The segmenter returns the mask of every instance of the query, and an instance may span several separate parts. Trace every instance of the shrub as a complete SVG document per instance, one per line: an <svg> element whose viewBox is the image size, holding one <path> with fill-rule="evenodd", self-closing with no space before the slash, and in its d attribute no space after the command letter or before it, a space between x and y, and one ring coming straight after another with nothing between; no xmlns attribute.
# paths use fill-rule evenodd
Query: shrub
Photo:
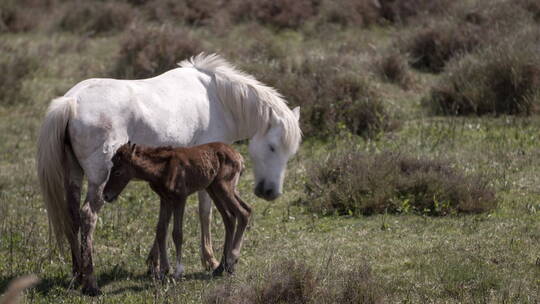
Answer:
<svg viewBox="0 0 540 304"><path fill-rule="evenodd" d="M421 14L441 14L447 12L454 3L456 1L450 0L378 0L380 7L380 13L383 18L393 23L407 23L411 18Z"/></svg>
<svg viewBox="0 0 540 304"><path fill-rule="evenodd" d="M182 60L202 52L201 42L191 37L190 33L184 30L170 27L152 28L142 28L138 27L131 30L125 35L121 44L121 50L113 70L113 74L117 77L126 78L144 78L154 76L170 69L175 68L177 63Z"/></svg>
<svg viewBox="0 0 540 304"><path fill-rule="evenodd" d="M381 96L369 78L362 76L351 68L347 59L340 57L316 58L308 57L299 63L289 65L283 62L272 65L264 64L260 66L261 72L253 71L254 65L247 69L264 82L277 88L293 106L302 106L301 128L306 135L326 136L335 134L344 128L355 134L370 137L384 131L395 129L398 123L387 109Z"/></svg>
<svg viewBox="0 0 540 304"><path fill-rule="evenodd" d="M165 21L169 21L191 25L205 25L217 14L221 11L225 10L225 3L230 2L226 0L221 1L209 0L184 0L180 1L176 0L155 0L144 2L145 6L144 8L150 20L162 23ZM130 0L134 2L138 0Z"/></svg>
<svg viewBox="0 0 540 304"><path fill-rule="evenodd" d="M63 10L63 15L60 19L58 26L61 30L79 33L83 33L92 35L124 30L134 19L135 15L135 11L129 4L121 2L99 2L77 1L75 2L67 2Z"/></svg>
<svg viewBox="0 0 540 304"><path fill-rule="evenodd" d="M413 79L411 73L410 73L406 56L398 52L394 52L381 56L374 61L374 65L373 67L375 71L382 79L390 82L395 83L406 89L411 87L413 83Z"/></svg>
<svg viewBox="0 0 540 304"><path fill-rule="evenodd" d="M405 42L404 49L411 56L411 65L418 69L438 73L444 69L447 61L456 56L473 50L480 42L479 29L476 25L461 22L457 23L453 21L444 21L436 24L424 29L420 29L414 36L409 38L409 41Z"/></svg>
<svg viewBox="0 0 540 304"><path fill-rule="evenodd" d="M294 29L298 28L311 18L317 14L318 4L318 0L238 0L232 2L230 11L233 20L237 22L250 21L257 21L263 24L271 26L280 29L289 28Z"/></svg>
<svg viewBox="0 0 540 304"><path fill-rule="evenodd" d="M5 32L11 32L15 33L20 32L26 32L32 30L37 27L42 12L38 10L47 3L41 4L35 3L31 0L4 0L0 2L0 33Z"/></svg>
<svg viewBox="0 0 540 304"><path fill-rule="evenodd" d="M320 10L319 23L320 26L326 26L327 23L337 24L345 27L348 26L361 26L365 27L379 23L380 23L380 10L375 1L370 0L354 1L345 0L333 1L327 0L322 2Z"/></svg>
<svg viewBox="0 0 540 304"><path fill-rule="evenodd" d="M22 90L23 80L38 67L38 60L36 56L33 56L24 51L8 50L4 49L7 55L0 63L0 105L13 105L23 103L27 101L27 97Z"/></svg>
<svg viewBox="0 0 540 304"><path fill-rule="evenodd" d="M431 89L430 95L423 100L423 105L436 114L451 115L518 114L528 115L534 113L538 113L540 109L540 58L537 49L540 38L540 32L536 32L533 37L529 34L524 36L520 35L512 39L506 39L499 45L485 48L458 61L454 62L439 83Z"/></svg>
<svg viewBox="0 0 540 304"><path fill-rule="evenodd" d="M418 158L413 158L387 152L376 155L370 155L353 150L331 154L325 161L312 164L308 170L309 174L305 186L305 201L309 210L324 215L334 214L343 215L367 215L386 212L393 213L411 212L439 216L455 213L477 213L492 210L496 205L495 195L485 179L477 175L467 175L457 169L453 168L447 162Z"/></svg>

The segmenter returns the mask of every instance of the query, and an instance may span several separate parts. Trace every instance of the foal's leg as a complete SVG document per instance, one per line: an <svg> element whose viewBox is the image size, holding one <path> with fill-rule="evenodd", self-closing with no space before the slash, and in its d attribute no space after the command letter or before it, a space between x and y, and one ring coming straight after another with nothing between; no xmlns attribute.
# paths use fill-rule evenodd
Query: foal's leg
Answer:
<svg viewBox="0 0 540 304"><path fill-rule="evenodd" d="M226 205L220 197L216 190L216 185L211 185L207 190L215 204L222 217L224 223L225 229L225 239L223 249L223 254L220 262L218 266L213 272L213 276L221 276L224 270L226 270L226 263L227 257L230 252L232 245L233 237L236 225L234 216L228 209Z"/></svg>
<svg viewBox="0 0 540 304"><path fill-rule="evenodd" d="M230 266L232 272L234 272L234 266L239 258L243 240L243 235L246 229L252 212L252 208L246 203L242 201L240 197L236 194L234 194L234 206L233 211L235 214L238 221L234 237L231 254L227 257L231 259L227 261ZM233 202L233 200L230 201Z"/></svg>
<svg viewBox="0 0 540 304"><path fill-rule="evenodd" d="M210 226L212 218L212 202L210 197L206 191L198 191L199 207L199 215L201 227L201 258L202 264L204 268L209 270L213 270L218 267L219 264L215 258L213 253L211 233Z"/></svg>
<svg viewBox="0 0 540 304"><path fill-rule="evenodd" d="M173 216L174 214L173 221L174 222L173 229L173 240L175 245L176 253L176 269L174 275L175 279L181 278L184 272L184 267L181 262L182 250L183 234L182 229L183 231L183 219L186 202L186 198L184 197L177 201L173 207Z"/></svg>
<svg viewBox="0 0 540 304"><path fill-rule="evenodd" d="M79 234L81 222L80 215L80 200L83 176L83 172L70 149L68 146L66 153L66 165L64 168L64 189L65 189L68 208L71 219L71 231L66 234L70 246L72 257L72 271L76 284L81 284L81 252L79 238Z"/></svg>
<svg viewBox="0 0 540 304"><path fill-rule="evenodd" d="M166 246L166 241L167 231L172 212L171 203L168 201L161 199L162 203L160 206L160 211L156 234L156 241L158 245L159 250L160 262L160 278L162 278L168 273L170 268L168 262Z"/></svg>
<svg viewBox="0 0 540 304"><path fill-rule="evenodd" d="M235 192L235 183L222 182L216 185L216 193L220 198L227 209L233 214L237 221L236 227L230 250L226 255L225 264L225 270L230 273L234 273L234 267L239 257L243 239L243 235L247 226L252 211L249 205L241 200L239 196Z"/></svg>
<svg viewBox="0 0 540 304"><path fill-rule="evenodd" d="M159 269L160 265L159 264L160 252L157 237L157 233L156 233L153 244L146 262L147 262L148 268L148 273L153 276L158 276L159 274ZM165 206L168 202L163 199L160 196L160 213L163 208L167 208Z"/></svg>

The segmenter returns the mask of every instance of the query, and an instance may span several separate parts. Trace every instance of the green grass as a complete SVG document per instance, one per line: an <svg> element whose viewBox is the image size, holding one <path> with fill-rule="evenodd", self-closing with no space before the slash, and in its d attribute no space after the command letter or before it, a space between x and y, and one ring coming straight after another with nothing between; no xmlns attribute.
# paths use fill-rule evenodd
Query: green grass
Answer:
<svg viewBox="0 0 540 304"><path fill-rule="evenodd" d="M95 235L95 270L104 296L89 299L70 286L71 259L61 257L49 245L49 230L36 176L34 159L37 132L48 101L82 79L94 76L108 76L119 45L119 36L85 39L68 34L32 34L1 35L10 46L25 45L30 51L43 56L41 67L24 80L23 87L30 101L9 106L0 106L0 293L4 292L10 280L23 274L36 273L42 282L26 292L25 301L29 303L200 303L211 290L222 284L246 284L265 275L286 258L305 263L323 280L332 281L355 265L366 263L371 267L375 281L383 291L383 302L426 303L540 303L540 117L425 117L419 103L437 76L415 72L416 88L406 91L395 85L380 83L386 101L401 112L402 127L397 131L365 139L344 132L326 140L306 139L298 155L290 161L284 196L274 202L265 202L252 195L253 177L249 167L240 184L240 192L245 201L253 205L254 213L235 276L215 279L201 269L199 250L199 225L196 200L191 198L186 209L183 253L187 276L181 281L154 282L146 273L145 259L153 239L158 209L158 199L144 183L131 183L118 201L103 208ZM496 210L488 214L431 217L409 214L395 215L385 214L366 217L318 217L296 203L303 195L307 164L312 161L323 161L329 152L351 144L371 154L387 150L435 158L451 158L459 168L486 176L496 191L499 204ZM303 56L301 45L317 45L320 53L340 52L335 44L325 47L320 39L280 33L273 37L283 45L294 45L291 56ZM220 256L224 228L216 211L212 225L215 252ZM363 38L384 47L391 31L376 28ZM46 43L51 50L42 54L37 50ZM246 145L239 145L239 149L247 157ZM170 258L173 258L173 245L169 242ZM216 37L211 43L221 44Z"/></svg>

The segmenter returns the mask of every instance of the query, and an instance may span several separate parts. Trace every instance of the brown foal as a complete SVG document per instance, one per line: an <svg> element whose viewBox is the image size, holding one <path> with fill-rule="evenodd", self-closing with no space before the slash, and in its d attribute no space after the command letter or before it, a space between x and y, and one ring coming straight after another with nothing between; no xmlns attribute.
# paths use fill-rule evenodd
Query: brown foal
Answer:
<svg viewBox="0 0 540 304"><path fill-rule="evenodd" d="M226 231L223 255L219 266L214 270L213 275L220 275L225 271L232 273L239 256L245 229L252 211L250 206L240 199L236 187L243 168L243 157L231 147L222 143L211 143L189 148L181 148L163 147L153 148L127 143L120 147L112 159L113 165L109 179L106 184L103 192L105 200L114 201L131 179L135 178L147 181L151 187L161 198L159 217L156 234L156 241L149 258L150 266L153 273L162 277L169 272L169 265L166 252L166 234L172 212L174 216L173 239L176 249L177 266L175 276L180 276L184 270L181 263L182 225L183 215L187 197L197 191L206 190L213 200L223 219Z"/></svg>

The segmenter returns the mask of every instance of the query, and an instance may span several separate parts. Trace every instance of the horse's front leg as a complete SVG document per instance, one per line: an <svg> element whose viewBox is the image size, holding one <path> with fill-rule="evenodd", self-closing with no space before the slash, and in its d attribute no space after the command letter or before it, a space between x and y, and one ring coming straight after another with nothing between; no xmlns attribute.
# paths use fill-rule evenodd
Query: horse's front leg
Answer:
<svg viewBox="0 0 540 304"><path fill-rule="evenodd" d="M99 212L104 203L102 196L102 191L103 185L94 184L89 182L87 197L80 213L81 221L81 260L82 282L83 286L82 290L83 294L94 296L98 295L101 293L97 285L96 279L94 275L92 256L93 244L93 236Z"/></svg>
<svg viewBox="0 0 540 304"><path fill-rule="evenodd" d="M175 245L176 253L176 268L174 276L177 279L182 277L184 272L184 267L181 261L182 253L183 231L183 219L186 201L186 197L181 197L178 201L174 202L173 211L174 218L173 219L174 223L173 230L173 240Z"/></svg>
<svg viewBox="0 0 540 304"><path fill-rule="evenodd" d="M199 207L199 214L201 229L201 259L203 267L208 270L213 270L217 268L219 264L217 260L215 259L212 244L211 232L210 228L212 217L212 201L210 197L206 191L198 191Z"/></svg>

